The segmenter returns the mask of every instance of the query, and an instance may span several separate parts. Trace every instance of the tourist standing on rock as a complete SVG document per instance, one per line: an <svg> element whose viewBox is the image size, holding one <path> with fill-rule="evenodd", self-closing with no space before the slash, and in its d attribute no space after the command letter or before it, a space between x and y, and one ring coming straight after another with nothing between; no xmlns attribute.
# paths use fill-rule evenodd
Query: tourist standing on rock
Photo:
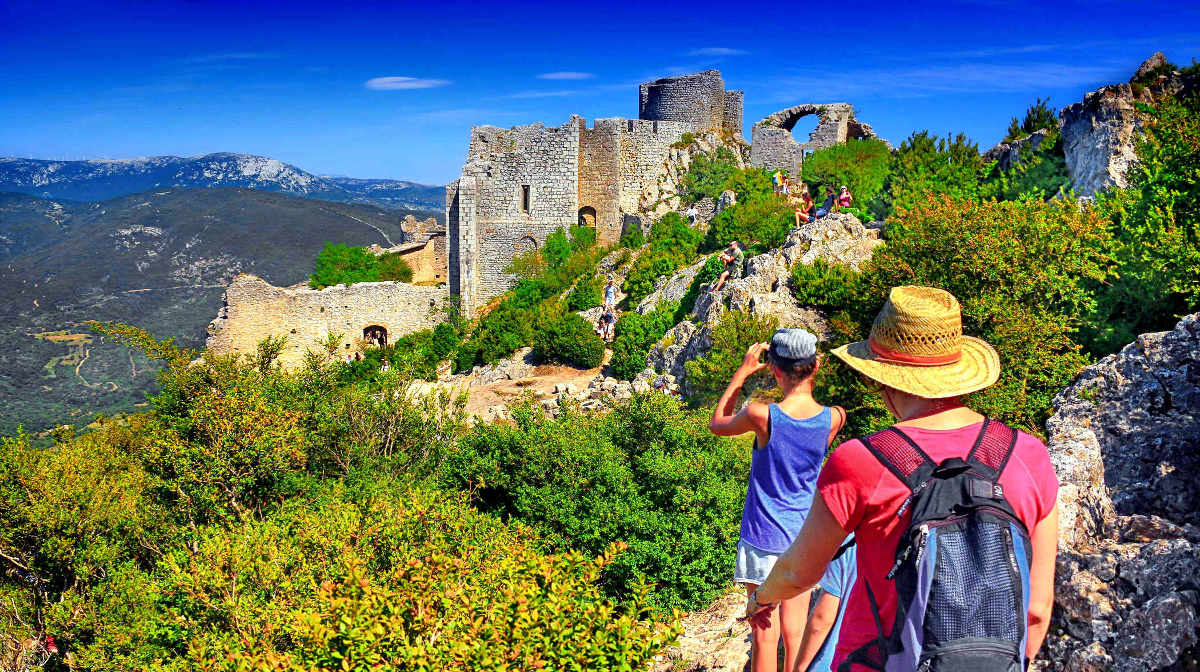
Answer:
<svg viewBox="0 0 1200 672"><path fill-rule="evenodd" d="M868 437L844 442L832 452L821 472L813 505L802 530L749 601L746 615L760 627L770 622L776 607L807 593L820 578L848 533L856 534L859 580L850 596L834 659L835 668L847 661L856 669L894 670L939 669L968 670L1022 670L1042 646L1051 616L1058 521L1056 501L1058 482L1045 445L1036 438L986 418L963 404L961 397L994 384L1000 375L999 355L987 342L962 335L959 302L947 291L926 287L895 287L875 321L868 340L840 347L832 353L878 388L896 422L893 427Z"/></svg>
<svg viewBox="0 0 1200 672"><path fill-rule="evenodd" d="M826 186L826 197L821 207L816 212L816 218L824 217L834 211L836 198L832 186Z"/></svg>
<svg viewBox="0 0 1200 672"><path fill-rule="evenodd" d="M841 185L837 201L837 205L841 208L846 208L850 207L853 201L853 197L848 189L846 185Z"/></svg>
<svg viewBox="0 0 1200 672"><path fill-rule="evenodd" d="M604 290L604 308L606 311L615 310L617 289L612 277L610 275Z"/></svg>
<svg viewBox="0 0 1200 672"><path fill-rule="evenodd" d="M710 293L715 293L719 291L727 280L735 280L742 277L744 270L745 256L737 240L733 240L726 249L720 256L725 265L724 269L718 279L717 283L710 291Z"/></svg>
<svg viewBox="0 0 1200 672"><path fill-rule="evenodd" d="M812 396L814 376L819 367L815 336L804 329L779 329L769 343L752 344L714 410L708 429L721 437L755 433L747 496L742 518L734 581L744 584L748 595L752 596L800 530L808 514L823 456L845 421L844 409L823 407ZM754 672L774 672L777 668L776 652L781 635L785 646L785 671L794 670L807 620L809 597L808 590L787 596L778 612L753 624L752 668ZM768 368L785 396L776 404L753 402L736 412L738 396L747 379Z"/></svg>

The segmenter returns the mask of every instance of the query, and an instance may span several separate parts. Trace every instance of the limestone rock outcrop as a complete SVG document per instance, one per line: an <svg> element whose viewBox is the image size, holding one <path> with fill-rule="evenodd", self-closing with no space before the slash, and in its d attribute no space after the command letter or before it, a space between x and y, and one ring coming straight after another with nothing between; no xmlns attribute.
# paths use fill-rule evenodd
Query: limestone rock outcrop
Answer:
<svg viewBox="0 0 1200 672"><path fill-rule="evenodd" d="M1049 133L1046 129L1042 129L1020 139L1009 142L1001 142L981 155L987 161L997 161L1000 171L1008 171L1020 162L1021 154L1027 150L1032 153L1039 148Z"/></svg>
<svg viewBox="0 0 1200 672"><path fill-rule="evenodd" d="M1197 645L1200 620L1200 494L1194 482L1200 470L1200 313L1184 318L1173 331L1140 335L1137 341L1083 370L1073 383L1054 400L1055 412L1047 424L1051 457L1062 485L1059 492L1060 525L1054 626L1041 659L1042 670L1144 672L1163 669L1191 669L1179 660Z"/></svg>
<svg viewBox="0 0 1200 672"><path fill-rule="evenodd" d="M774 316L782 327L804 327L823 337L828 331L825 317L818 311L801 306L795 299L789 286L792 266L797 262L808 264L819 258L827 262L845 264L855 268L870 258L875 248L882 243L879 229L866 227L854 215L835 213L792 230L782 246L747 260L745 277L728 282L719 294L709 294L709 285L703 285L694 307L694 319L673 326L647 356L648 366L676 377L686 393L690 393L684 368L684 362L706 355L712 346L711 334L721 315L730 310L742 310L757 316ZM670 278L659 288L657 300L672 299L677 294L682 297L703 262L699 262Z"/></svg>

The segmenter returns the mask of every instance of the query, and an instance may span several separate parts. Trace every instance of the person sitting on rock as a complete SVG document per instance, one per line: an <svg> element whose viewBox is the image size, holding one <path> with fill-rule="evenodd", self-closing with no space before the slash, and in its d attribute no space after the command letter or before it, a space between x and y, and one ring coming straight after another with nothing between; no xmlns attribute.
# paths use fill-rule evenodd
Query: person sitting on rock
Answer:
<svg viewBox="0 0 1200 672"><path fill-rule="evenodd" d="M741 277L744 271L744 260L745 256L738 242L735 240L730 242L728 248L719 256L725 265L724 269L720 275L716 284L709 292L714 294L719 291L727 280L731 279L735 280Z"/></svg>
<svg viewBox="0 0 1200 672"><path fill-rule="evenodd" d="M1059 483L1045 445L1035 437L987 418L963 404L963 397L995 384L1001 371L1000 356L989 343L962 334L961 310L955 296L934 287L893 287L866 340L838 347L832 353L876 388L897 423L882 432L840 444L828 457L817 480L816 495L801 531L750 598L746 613L754 628L770 627L777 606L786 613L790 601L809 593L849 533L854 533L858 551L858 581L849 597L832 667L872 660L871 669L918 669L917 661L964 665L960 669L1024 669L1040 650L1048 630L1053 602L1058 529L1057 495ZM909 617L951 626L937 631L939 639L930 642ZM909 527L918 514L923 521L947 520L930 516L961 515L959 525ZM901 580L912 600L899 609ZM927 585L910 583L914 576L933 577L938 579ZM988 502L963 509L959 501Z"/></svg>
<svg viewBox="0 0 1200 672"><path fill-rule="evenodd" d="M826 197L821 207L816 210L815 218L820 218L829 214L835 210L835 206L836 198L832 186L826 186Z"/></svg>
<svg viewBox="0 0 1200 672"><path fill-rule="evenodd" d="M814 203L811 195L807 189L801 189L799 198L797 199L794 207L795 211L795 225L797 228L811 220Z"/></svg>
<svg viewBox="0 0 1200 672"><path fill-rule="evenodd" d="M848 189L846 185L841 185L839 194L837 200L837 206L841 208L846 208L850 207L853 201L853 197Z"/></svg>
<svg viewBox="0 0 1200 672"><path fill-rule="evenodd" d="M743 584L751 602L780 556L788 549L809 514L823 458L846 420L844 409L824 407L813 398L814 377L820 366L816 336L803 329L778 329L769 343L752 344L714 409L708 429L719 437L754 433L754 442L746 501L744 506L733 581ZM791 593L777 611L753 627L751 660L753 672L774 672L777 668L777 648L782 633L786 672L795 669L808 614L809 592ZM768 368L784 397L772 404L755 401L736 411L740 392L749 378Z"/></svg>

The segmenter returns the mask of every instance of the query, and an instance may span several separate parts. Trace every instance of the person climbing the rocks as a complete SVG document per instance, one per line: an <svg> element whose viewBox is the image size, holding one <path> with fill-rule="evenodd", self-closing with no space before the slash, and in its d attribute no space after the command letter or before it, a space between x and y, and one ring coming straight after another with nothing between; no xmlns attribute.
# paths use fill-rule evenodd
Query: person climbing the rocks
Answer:
<svg viewBox="0 0 1200 672"><path fill-rule="evenodd" d="M800 195L795 205L795 225L797 228L810 221L812 209L814 205L812 197L806 188L800 189Z"/></svg>
<svg viewBox="0 0 1200 672"><path fill-rule="evenodd" d="M617 289L612 276L609 276L604 291L604 308L606 311L615 310L616 306L616 299Z"/></svg>
<svg viewBox="0 0 1200 672"><path fill-rule="evenodd" d="M890 428L867 437L846 441L833 450L820 473L813 505L799 534L749 600L745 614L758 627L769 627L775 612L809 591L817 582L849 533L854 533L858 550L858 581L850 595L834 657L834 668L893 670L939 669L1022 670L1035 657L1045 640L1052 606L1058 519L1056 500L1058 481L1045 446L1039 439L989 419L963 404L962 397L993 385L1001 373L997 350L982 340L962 335L960 303L947 291L926 287L894 287L871 329L869 339L840 347L832 353L879 390L884 403L897 422Z"/></svg>
<svg viewBox="0 0 1200 672"><path fill-rule="evenodd" d="M815 218L821 218L833 212L835 208L835 195L832 186L826 186L826 197L821 207L816 210Z"/></svg>
<svg viewBox="0 0 1200 672"><path fill-rule="evenodd" d="M833 657L850 592L857 578L857 558L852 534L837 555L829 564L819 584L820 594L810 612L800 649L796 671L821 672L831 672Z"/></svg>
<svg viewBox="0 0 1200 672"><path fill-rule="evenodd" d="M722 287L727 280L731 279L735 280L741 277L744 271L744 265L745 255L738 242L735 240L730 242L729 246L721 253L720 258L725 264L724 269L718 279L717 283L709 292L713 294L717 293Z"/></svg>
<svg viewBox="0 0 1200 672"><path fill-rule="evenodd" d="M847 185L841 185L837 201L838 208L846 208L850 207L853 201L853 197L848 189Z"/></svg>
<svg viewBox="0 0 1200 672"><path fill-rule="evenodd" d="M803 329L779 329L768 343L752 344L713 411L708 429L718 436L735 436L754 432L754 445L733 581L744 585L748 596L753 596L800 530L809 511L823 457L845 422L846 414L840 407L830 408L819 404L812 396L814 375L820 367L816 336ZM778 668L776 652L782 635L785 652L785 671L794 670L808 614L809 598L808 590L790 595L780 604L780 609L755 622L752 634L752 671L773 672ZM737 412L738 395L750 376L769 368L784 397L776 403L752 402Z"/></svg>

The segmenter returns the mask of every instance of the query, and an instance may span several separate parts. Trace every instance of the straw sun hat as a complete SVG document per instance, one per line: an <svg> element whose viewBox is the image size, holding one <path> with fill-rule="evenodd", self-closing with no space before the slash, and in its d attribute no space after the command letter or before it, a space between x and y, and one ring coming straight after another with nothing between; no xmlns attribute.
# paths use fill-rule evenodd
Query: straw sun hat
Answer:
<svg viewBox="0 0 1200 672"><path fill-rule="evenodd" d="M892 289L887 301L874 321L869 339L839 347L832 353L856 371L889 387L921 397L934 399L958 396L986 388L997 381L1000 371L999 357L993 347L980 339L962 335L960 304L953 295L943 290L919 286L900 286Z"/></svg>

